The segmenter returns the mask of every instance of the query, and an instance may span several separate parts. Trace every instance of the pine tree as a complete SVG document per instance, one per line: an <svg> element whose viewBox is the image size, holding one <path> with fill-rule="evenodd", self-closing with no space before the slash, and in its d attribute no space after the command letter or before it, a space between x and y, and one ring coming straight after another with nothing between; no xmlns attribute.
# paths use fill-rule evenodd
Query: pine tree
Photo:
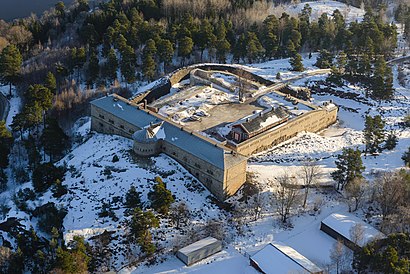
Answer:
<svg viewBox="0 0 410 274"><path fill-rule="evenodd" d="M156 64L154 59L151 54L148 54L144 56L143 61L142 70L144 75L146 79L151 80L154 78L156 69Z"/></svg>
<svg viewBox="0 0 410 274"><path fill-rule="evenodd" d="M69 141L68 137L59 125L57 120L52 118L47 119L45 127L41 136L41 142L45 152L50 156L50 162L56 157L62 156L64 152L69 146Z"/></svg>
<svg viewBox="0 0 410 274"><path fill-rule="evenodd" d="M302 58L300 54L299 53L295 53L293 57L290 58L290 61L289 61L292 67L291 69L294 71L303 71L304 69L303 63L302 62Z"/></svg>
<svg viewBox="0 0 410 274"><path fill-rule="evenodd" d="M2 168L0 168L0 193L4 192L7 189L7 185L8 179L6 174Z"/></svg>
<svg viewBox="0 0 410 274"><path fill-rule="evenodd" d="M136 56L134 51L132 47L127 45L123 48L121 55L120 67L122 75L127 83L131 83L135 81L136 79L135 73L136 67Z"/></svg>
<svg viewBox="0 0 410 274"><path fill-rule="evenodd" d="M9 84L9 93L11 97L11 90L12 84L16 84L19 80L21 71L21 67L23 59L17 47L13 45L9 45L1 51L0 56L0 81L4 84Z"/></svg>
<svg viewBox="0 0 410 274"><path fill-rule="evenodd" d="M406 166L410 167L410 146L406 152L405 151L401 158L404 162Z"/></svg>
<svg viewBox="0 0 410 274"><path fill-rule="evenodd" d="M315 64L318 68L323 69L329 68L332 66L334 57L331 52L328 51L324 49L319 52L319 55Z"/></svg>
<svg viewBox="0 0 410 274"><path fill-rule="evenodd" d="M48 72L47 74L44 82L44 86L48 89L54 94L56 94L57 88L56 78L52 72Z"/></svg>
<svg viewBox="0 0 410 274"><path fill-rule="evenodd" d="M393 132L391 132L387 137L384 148L388 150L392 150L396 147L398 142L398 138L396 134Z"/></svg>
<svg viewBox="0 0 410 274"><path fill-rule="evenodd" d="M259 40L257 36L254 32L249 32L248 30L246 37L246 55L248 59L248 62L251 63L263 56L264 50L264 49Z"/></svg>
<svg viewBox="0 0 410 274"><path fill-rule="evenodd" d="M343 190L344 187L353 180L363 178L362 173L365 169L361 157L361 153L359 149L345 148L342 150L342 154L337 155L337 159L335 162L337 170L331 173L332 178L337 182L337 189Z"/></svg>
<svg viewBox="0 0 410 274"><path fill-rule="evenodd" d="M48 110L52 107L52 103L53 95L51 91L46 87L42 85L36 84L29 87L25 93L27 101L31 103L37 102L43 111L44 112Z"/></svg>
<svg viewBox="0 0 410 274"><path fill-rule="evenodd" d="M0 169L5 168L8 166L9 160L8 162L8 157L10 152L13 141L12 135L10 131L8 130L6 126L5 121L0 121Z"/></svg>
<svg viewBox="0 0 410 274"><path fill-rule="evenodd" d="M100 68L97 54L95 50L92 50L89 57L88 63L86 69L86 81L87 85L92 87L93 85L96 81L99 75Z"/></svg>
<svg viewBox="0 0 410 274"><path fill-rule="evenodd" d="M152 236L149 229L159 227L159 221L154 214L150 211L144 212L139 208L135 208L130 221L128 223L129 230L130 232L129 236L133 242L137 242L140 246L142 251L147 254L153 254L155 251L155 247L152 243Z"/></svg>
<svg viewBox="0 0 410 274"><path fill-rule="evenodd" d="M104 74L108 81L112 84L117 78L118 62L115 52L115 50L111 48L109 51L108 55L107 60L104 67Z"/></svg>
<svg viewBox="0 0 410 274"><path fill-rule="evenodd" d="M141 206L141 202L140 193L136 190L135 186L132 185L126 194L124 206L131 209L139 207L138 208L142 207Z"/></svg>
<svg viewBox="0 0 410 274"><path fill-rule="evenodd" d="M158 53L159 61L164 63L164 70L166 70L166 68L170 63L171 65L173 54L174 56L174 49L171 41L167 39L161 39L158 44Z"/></svg>
<svg viewBox="0 0 410 274"><path fill-rule="evenodd" d="M182 64L184 65L186 57L187 58L189 58L192 52L193 48L193 40L189 37L185 36L179 40L178 47L178 55L182 57Z"/></svg>
<svg viewBox="0 0 410 274"><path fill-rule="evenodd" d="M158 212L159 213L164 214L168 214L168 213L170 206L174 201L171 191L167 189L165 184L160 177L156 177L156 183L154 186L153 191L151 191L148 195L149 200L150 198L152 208Z"/></svg>
<svg viewBox="0 0 410 274"><path fill-rule="evenodd" d="M381 144L384 142L385 138L385 131L384 129L385 123L382 119L380 115L377 115L373 117L370 116L366 116L365 122L364 135L366 147L366 153L375 154L381 152L382 150Z"/></svg>
<svg viewBox="0 0 410 274"><path fill-rule="evenodd" d="M35 191L40 193L46 191L49 187L57 182L57 180L62 181L63 181L64 171L62 168L54 166L52 163L43 163L45 164L41 164L34 169L32 177L32 183Z"/></svg>

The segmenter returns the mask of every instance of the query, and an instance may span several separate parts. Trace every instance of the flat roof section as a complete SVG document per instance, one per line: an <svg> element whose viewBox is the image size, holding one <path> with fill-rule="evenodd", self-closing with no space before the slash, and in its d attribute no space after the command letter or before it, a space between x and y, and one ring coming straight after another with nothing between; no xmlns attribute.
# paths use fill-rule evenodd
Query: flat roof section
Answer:
<svg viewBox="0 0 410 274"><path fill-rule="evenodd" d="M354 216L345 214L334 213L322 220L323 225L324 224L330 228L350 241L354 242L353 241L351 233L352 228L359 223L363 229L363 240L356 244L361 247L365 245L370 241L377 238L385 238L386 236L381 232L372 226L366 223L360 219Z"/></svg>
<svg viewBox="0 0 410 274"><path fill-rule="evenodd" d="M280 242L272 242L259 251L254 255L250 258L264 273L268 274L272 274L303 273L321 273L324 271L318 267L312 262L292 248Z"/></svg>

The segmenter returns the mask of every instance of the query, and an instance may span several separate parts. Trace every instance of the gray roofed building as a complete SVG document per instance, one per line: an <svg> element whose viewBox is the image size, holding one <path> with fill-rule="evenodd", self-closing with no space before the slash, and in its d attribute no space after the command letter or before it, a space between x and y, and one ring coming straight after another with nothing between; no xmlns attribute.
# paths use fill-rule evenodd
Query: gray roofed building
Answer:
<svg viewBox="0 0 410 274"><path fill-rule="evenodd" d="M282 123L286 122L289 116L290 116L287 110L280 106L279 107L268 109L260 112L249 117L247 117L239 121L232 126L231 136L235 141L240 142L248 139L258 134L268 130Z"/></svg>
<svg viewBox="0 0 410 274"><path fill-rule="evenodd" d="M195 132L187 131L181 126L172 122L161 116L148 110L144 109L117 95L110 95L91 101L92 130L105 133L117 134L134 139L133 151L142 156L151 156L163 152L175 159L204 184L218 199L223 200L228 196L235 193L246 180L246 168L247 158L230 150L218 143Z"/></svg>

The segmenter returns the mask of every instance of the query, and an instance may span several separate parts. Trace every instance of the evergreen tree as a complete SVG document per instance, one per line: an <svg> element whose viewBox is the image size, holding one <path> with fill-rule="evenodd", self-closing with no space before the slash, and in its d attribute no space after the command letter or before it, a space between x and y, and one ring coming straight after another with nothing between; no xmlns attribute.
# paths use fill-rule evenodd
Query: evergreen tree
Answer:
<svg viewBox="0 0 410 274"><path fill-rule="evenodd" d="M27 140L24 141L25 150L26 149L29 162L29 166L32 171L34 169L40 164L41 160L41 155L38 150L36 144L34 137L31 135L29 135L27 139Z"/></svg>
<svg viewBox="0 0 410 274"><path fill-rule="evenodd" d="M99 75L100 68L99 63L98 56L95 50L92 50L89 57L88 63L86 69L86 81L87 85L92 87L92 86L96 81Z"/></svg>
<svg viewBox="0 0 410 274"><path fill-rule="evenodd" d="M405 166L410 167L410 147L406 150L408 151L405 151L401 158L404 161L405 165Z"/></svg>
<svg viewBox="0 0 410 274"><path fill-rule="evenodd" d="M44 86L50 91L54 94L56 94L57 88L56 78L52 72L48 72L46 76L46 78L44 82Z"/></svg>
<svg viewBox="0 0 410 274"><path fill-rule="evenodd" d="M8 159L9 155L13 142L13 138L11 133L7 128L5 122L6 121L0 121L0 169L6 168L7 167L9 162Z"/></svg>
<svg viewBox="0 0 410 274"><path fill-rule="evenodd" d="M42 85L40 85L36 84L29 87L25 94L28 101L28 102L32 103L37 102L44 113L52 107L52 105L53 93L46 87Z"/></svg>
<svg viewBox="0 0 410 274"><path fill-rule="evenodd" d="M151 54L144 55L142 67L142 71L146 79L151 80L154 78L156 69L156 64L154 59Z"/></svg>
<svg viewBox="0 0 410 274"><path fill-rule="evenodd" d="M88 273L88 265L91 259L90 255L88 255L88 246L82 237L78 236L74 236L73 241L69 243L71 249L64 249L61 247L58 248L56 253L57 255L57 260L55 269L50 272L57 273L64 273L71 274L84 273Z"/></svg>
<svg viewBox="0 0 410 274"><path fill-rule="evenodd" d="M14 45L9 45L1 51L0 56L0 81L4 84L9 84L9 93L11 97L11 88L12 84L16 84L20 77L22 61L23 61L22 57L18 48Z"/></svg>
<svg viewBox="0 0 410 274"><path fill-rule="evenodd" d="M290 61L289 61L292 67L290 68L294 71L303 71L304 69L303 63L302 62L302 58L300 54L299 53L295 53L293 57L290 58Z"/></svg>
<svg viewBox="0 0 410 274"><path fill-rule="evenodd" d="M124 206L131 209L139 207L138 208L142 207L141 206L141 202L140 193L136 190L135 186L132 185L126 194Z"/></svg>
<svg viewBox="0 0 410 274"><path fill-rule="evenodd" d="M171 191L167 189L165 184L160 177L156 177L156 183L154 186L153 191L151 191L148 195L149 200L150 198L152 208L158 212L159 213L164 214L168 214L168 213L170 206L174 201Z"/></svg>
<svg viewBox="0 0 410 274"><path fill-rule="evenodd" d="M35 101L29 103L25 105L22 112L22 116L25 130L26 129L30 129L29 130L35 126L39 125L41 123L43 115L43 110L39 102Z"/></svg>
<svg viewBox="0 0 410 274"><path fill-rule="evenodd" d="M135 73L136 67L136 58L135 53L132 47L127 45L123 48L121 55L122 55L120 65L120 67L122 75L127 83L131 83L135 81L136 79Z"/></svg>
<svg viewBox="0 0 410 274"><path fill-rule="evenodd" d="M41 136L41 142L45 152L50 156L50 163L56 157L62 156L64 152L69 146L69 141L68 137L65 133L61 128L56 120L52 118L47 119L45 127Z"/></svg>
<svg viewBox="0 0 410 274"><path fill-rule="evenodd" d="M366 147L366 153L375 154L382 151L381 144L384 142L385 138L385 131L384 129L385 123L382 119L380 115L377 115L373 117L369 116L366 116L365 122L364 135Z"/></svg>
<svg viewBox="0 0 410 274"><path fill-rule="evenodd" d="M179 40L178 47L178 55L182 57L182 65L184 65L186 59L190 57L193 49L193 40L189 37L185 36Z"/></svg>
<svg viewBox="0 0 410 274"><path fill-rule="evenodd" d="M333 57L332 53L327 50L324 49L319 52L319 55L315 64L318 68L323 69L329 68L332 66L333 62Z"/></svg>
<svg viewBox="0 0 410 274"><path fill-rule="evenodd" d="M111 84L117 79L118 61L115 52L115 50L111 48L109 51L108 55L107 60L104 66L104 75Z"/></svg>
<svg viewBox="0 0 410 274"><path fill-rule="evenodd" d="M335 162L337 170L331 173L332 178L337 182L337 189L343 190L344 187L353 180L362 178L362 172L366 169L363 165L361 157L361 153L359 149L345 148L342 150L342 154L337 155L337 159Z"/></svg>
<svg viewBox="0 0 410 274"><path fill-rule="evenodd" d="M133 242L137 242L140 246L142 251L147 254L153 254L155 251L155 247L152 243L152 236L149 229L159 227L159 221L151 211L144 212L139 208L135 208L130 221L129 221L128 225L130 232L129 236Z"/></svg>
<svg viewBox="0 0 410 274"><path fill-rule="evenodd" d="M7 189L7 185L8 179L6 174L2 168L0 168L0 193L4 192Z"/></svg>
<svg viewBox="0 0 410 274"><path fill-rule="evenodd" d="M57 182L57 180L62 181L63 181L64 171L61 167L56 167L51 163L45 163L39 165L35 168L33 172L32 179L33 186L35 191L40 193L46 191L49 187Z"/></svg>
<svg viewBox="0 0 410 274"><path fill-rule="evenodd" d="M391 132L387 137L384 148L388 150L392 150L396 147L398 142L398 138L396 134L393 132Z"/></svg>
<svg viewBox="0 0 410 274"><path fill-rule="evenodd" d="M159 61L164 63L164 70L166 70L166 67L170 65L168 64L171 64L173 55L174 55L174 49L171 41L167 39L161 39L158 44L158 53Z"/></svg>
<svg viewBox="0 0 410 274"><path fill-rule="evenodd" d="M246 39L246 57L248 58L248 62L251 63L259 59L263 55L264 51L264 49L259 40L257 36L254 32L247 32Z"/></svg>
<svg viewBox="0 0 410 274"><path fill-rule="evenodd" d="M227 62L226 61L226 56L228 52L229 54L230 48L230 44L226 38L221 38L223 39L218 39L216 43L216 53L218 61L218 62L223 63Z"/></svg>

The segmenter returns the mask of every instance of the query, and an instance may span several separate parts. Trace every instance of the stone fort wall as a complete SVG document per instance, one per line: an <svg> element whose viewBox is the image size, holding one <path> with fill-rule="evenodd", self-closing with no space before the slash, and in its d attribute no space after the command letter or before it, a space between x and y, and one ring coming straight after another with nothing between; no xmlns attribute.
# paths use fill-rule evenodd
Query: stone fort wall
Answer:
<svg viewBox="0 0 410 274"><path fill-rule="evenodd" d="M280 126L267 131L256 136L239 144L229 143L226 145L239 153L246 156L265 150L295 136L300 132L306 131L311 132L317 132L326 128L337 121L337 107L330 109L319 109L310 111L295 118Z"/></svg>

